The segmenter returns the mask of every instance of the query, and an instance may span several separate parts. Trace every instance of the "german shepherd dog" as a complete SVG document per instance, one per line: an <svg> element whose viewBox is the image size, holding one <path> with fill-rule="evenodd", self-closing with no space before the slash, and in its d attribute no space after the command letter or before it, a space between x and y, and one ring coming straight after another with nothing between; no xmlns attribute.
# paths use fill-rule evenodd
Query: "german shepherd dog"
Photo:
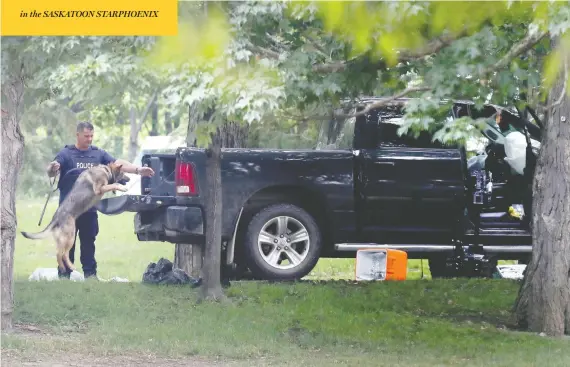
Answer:
<svg viewBox="0 0 570 367"><path fill-rule="evenodd" d="M63 272L67 271L65 265L72 270L76 270L69 258L69 252L75 242L76 232L76 220L79 216L98 203L102 198L105 193L118 190L123 192L128 191L126 187L117 183L120 179L128 182L129 178L121 172L122 165L118 165L113 162L108 165L97 165L83 171L78 177L67 197L63 201L56 211L51 221L43 231L36 233L21 232L23 236L29 239L39 239L47 237L51 232L56 243L58 268Z"/></svg>

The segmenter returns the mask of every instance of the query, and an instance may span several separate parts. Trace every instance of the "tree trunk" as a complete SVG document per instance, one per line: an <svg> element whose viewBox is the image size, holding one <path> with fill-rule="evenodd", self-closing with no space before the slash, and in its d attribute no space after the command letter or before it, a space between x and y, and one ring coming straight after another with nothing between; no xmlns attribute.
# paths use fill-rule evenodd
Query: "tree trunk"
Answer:
<svg viewBox="0 0 570 367"><path fill-rule="evenodd" d="M165 113L165 129L166 135L168 135L172 132L173 128L172 123L172 118L171 114L167 111Z"/></svg>
<svg viewBox="0 0 570 367"><path fill-rule="evenodd" d="M341 133L346 123L346 119L338 119L331 116L330 120L323 121L320 126L319 135L317 139L317 148L324 148L337 143ZM344 113L349 113L348 109Z"/></svg>
<svg viewBox="0 0 570 367"><path fill-rule="evenodd" d="M128 157L129 162L132 162L136 156L138 151L138 134L137 113L135 108L132 106L129 112L130 126L129 142Z"/></svg>
<svg viewBox="0 0 570 367"><path fill-rule="evenodd" d="M188 120L186 140L186 145L189 147L196 147L196 129L200 118L197 113L195 108L193 106L189 106L188 115Z"/></svg>
<svg viewBox="0 0 570 367"><path fill-rule="evenodd" d="M14 77L10 78L8 82L2 85L2 115L1 119L2 125L2 162L1 176L2 198L1 231L1 329L4 331L12 328L13 296L13 261L17 223L15 204L17 181L23 158L24 139L19 125L22 114L24 93L23 70L21 70Z"/></svg>
<svg viewBox="0 0 570 367"><path fill-rule="evenodd" d="M119 135L115 136L113 140L114 144L113 149L113 155L116 157L121 157L123 154L123 136ZM120 112L117 116L115 124L118 126L124 125L124 121L122 112Z"/></svg>
<svg viewBox="0 0 570 367"><path fill-rule="evenodd" d="M205 259L203 270L203 282L201 296L201 300L220 300L224 298L224 294L221 285L221 237L222 201L221 178L221 138L219 130L213 137L210 146L207 150L206 169L206 232Z"/></svg>
<svg viewBox="0 0 570 367"><path fill-rule="evenodd" d="M246 148L247 142L249 131L249 126L240 124L235 122L226 122L220 127L219 131L221 142L221 148Z"/></svg>
<svg viewBox="0 0 570 367"><path fill-rule="evenodd" d="M155 100L152 105L151 110L151 130L149 133L150 136L156 136L159 134L158 127L158 104L156 100Z"/></svg>
<svg viewBox="0 0 570 367"><path fill-rule="evenodd" d="M174 119L174 129L178 128L180 125L180 120L181 120L179 115L175 118Z"/></svg>
<svg viewBox="0 0 570 367"><path fill-rule="evenodd" d="M156 101L158 96L159 91L157 89L152 95L148 101L143 111L139 117L135 107L131 107L129 112L130 126L129 142L128 161L133 162L138 152L139 147L138 144L138 137L144 123L153 105Z"/></svg>
<svg viewBox="0 0 570 367"><path fill-rule="evenodd" d="M203 254L203 247L197 244L175 244L174 264L194 277L199 277L204 263ZM243 126L239 124L231 122L226 122L218 131L221 143L221 147L226 148L245 148L247 143L249 128L247 125ZM200 118L196 113L195 109L190 106L188 112L188 125L186 141L188 147L196 146L196 137L195 133L199 120L203 119L208 120L210 114L204 118Z"/></svg>
<svg viewBox="0 0 570 367"><path fill-rule="evenodd" d="M201 272L203 264L203 247L199 244L177 244L175 246L174 262L175 266L183 270L193 277L201 277ZM191 147L196 147L196 138L195 131L197 126L198 118L195 110L191 104L188 110L188 120L186 140L186 146Z"/></svg>
<svg viewBox="0 0 570 367"><path fill-rule="evenodd" d="M533 185L534 193L532 211L533 248L530 262L527 267L515 308L519 326L532 332L543 332L548 335L559 336L570 333L570 234L570 202L568 198L570 194L570 100L566 94L562 99L562 103L552 109L548 116L544 133ZM548 105L554 104L562 96L564 81L567 75L561 75L549 94Z"/></svg>
<svg viewBox="0 0 570 367"><path fill-rule="evenodd" d="M200 272L202 268L203 262L203 257L202 248L200 245L184 244L175 244L174 266L183 270L193 278L198 278L201 276Z"/></svg>
<svg viewBox="0 0 570 367"><path fill-rule="evenodd" d="M239 145L245 145L247 140L248 126L243 126L238 123L232 122L227 122L216 129L216 133L212 138L212 142L207 150L206 171L207 175L206 210L206 241L203 272L203 284L202 288L201 299L212 300L221 300L225 298L220 282L222 265L221 253L222 251L222 198L221 175L221 148L239 147Z"/></svg>

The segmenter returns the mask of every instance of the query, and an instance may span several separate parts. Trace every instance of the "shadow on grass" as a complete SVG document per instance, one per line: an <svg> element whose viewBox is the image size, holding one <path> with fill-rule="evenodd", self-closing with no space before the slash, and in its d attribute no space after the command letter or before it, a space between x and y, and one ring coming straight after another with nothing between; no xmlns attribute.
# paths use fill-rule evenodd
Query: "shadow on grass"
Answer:
<svg viewBox="0 0 570 367"><path fill-rule="evenodd" d="M317 280L280 282L276 281L258 282L258 285L265 284L280 287L296 286L301 287L326 287L335 293L335 306L340 307L347 312L380 310L408 313L418 316L440 318L458 322L477 323L487 324L500 328L516 329L515 321L511 311L520 285L519 281L490 279L439 279L435 281L427 280L396 282L359 282L351 280ZM299 295L298 291L289 289L285 291L286 295ZM276 302L286 299L284 297L272 300Z"/></svg>
<svg viewBox="0 0 570 367"><path fill-rule="evenodd" d="M15 318L18 323L37 326L57 335L69 334L72 329L83 345L102 353L141 352L173 356L201 355L240 359L273 357L286 359L290 354L323 351L333 356L341 352L356 356L366 352L373 360L380 355L397 357L403 365L446 365L445 361L469 359L485 365L499 359L507 365L521 361L535 361L538 357L554 363L548 366L563 366L570 358L567 343L520 333L508 333L500 328L511 323L511 311L519 286L516 282L504 280L452 280L358 283L344 281L324 282L276 283L244 281L233 283L225 292L231 302L219 304L196 304L198 290L185 286L160 286L129 283L78 283L64 282L44 283L16 282ZM560 352L555 360L552 351Z"/></svg>

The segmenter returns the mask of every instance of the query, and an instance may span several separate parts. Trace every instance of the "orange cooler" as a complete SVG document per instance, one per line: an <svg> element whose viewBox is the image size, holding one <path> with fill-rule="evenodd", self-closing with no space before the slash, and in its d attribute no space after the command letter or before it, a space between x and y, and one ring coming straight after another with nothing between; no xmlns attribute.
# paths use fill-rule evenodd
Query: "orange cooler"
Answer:
<svg viewBox="0 0 570 367"><path fill-rule="evenodd" d="M362 249L357 251L356 259L355 274L356 280L368 281L373 280L406 280L407 274L407 252L393 249Z"/></svg>

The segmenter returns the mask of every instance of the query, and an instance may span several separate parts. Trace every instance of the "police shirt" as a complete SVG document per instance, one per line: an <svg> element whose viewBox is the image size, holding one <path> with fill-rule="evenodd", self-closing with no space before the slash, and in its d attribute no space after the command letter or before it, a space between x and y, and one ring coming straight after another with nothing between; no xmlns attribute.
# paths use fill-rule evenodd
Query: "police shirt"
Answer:
<svg viewBox="0 0 570 367"><path fill-rule="evenodd" d="M104 150L92 145L86 150L80 150L74 145L66 145L56 156L54 160L60 164L60 176L58 184L58 187L60 191L60 197L59 202L62 202L70 191L73 185L81 172L88 168L101 164L107 165L108 164L115 161L116 159ZM96 211L94 207L88 211Z"/></svg>

